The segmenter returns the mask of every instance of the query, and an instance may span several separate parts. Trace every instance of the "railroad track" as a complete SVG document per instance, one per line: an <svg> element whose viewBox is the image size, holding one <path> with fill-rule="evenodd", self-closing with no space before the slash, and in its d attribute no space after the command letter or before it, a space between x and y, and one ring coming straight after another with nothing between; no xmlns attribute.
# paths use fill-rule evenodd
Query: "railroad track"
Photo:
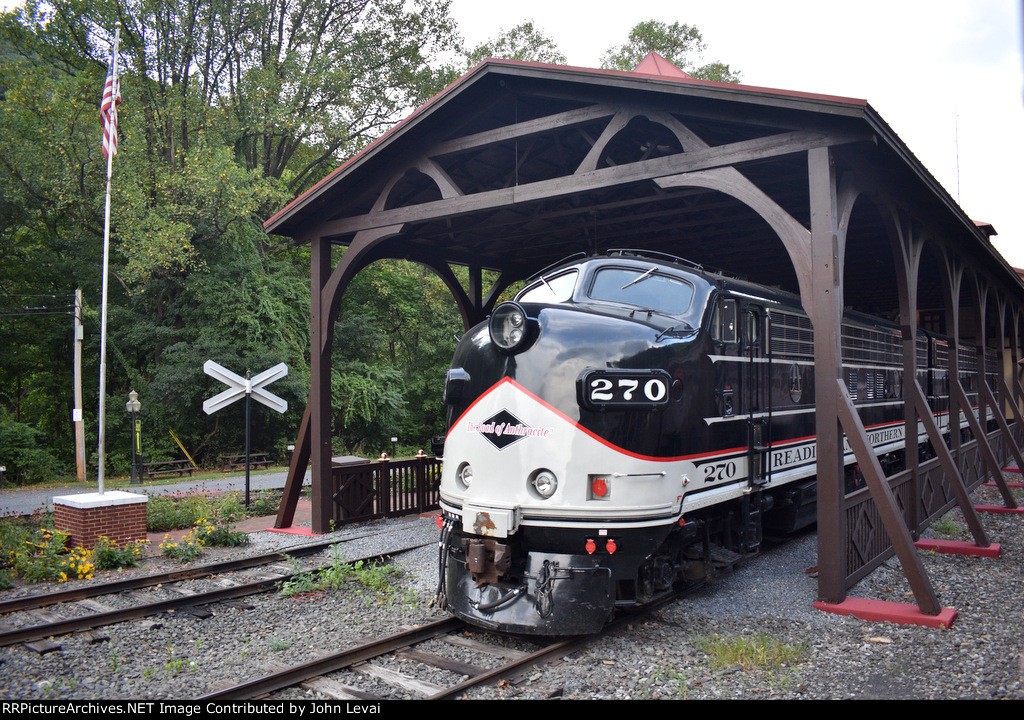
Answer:
<svg viewBox="0 0 1024 720"><path fill-rule="evenodd" d="M589 645L642 616L676 600L679 595L671 595L632 613L622 614L596 634L567 638L531 640L516 636L517 643L532 643L532 649L512 648L500 640L507 637L483 631L455 618L444 618L305 663L276 669L267 675L217 690L199 699L217 701L262 698L281 690L297 686L314 691L334 701L378 701L412 698L432 700L455 699L474 687L506 681L513 682L531 668L552 661ZM448 686L421 679L411 665L434 667L453 681ZM479 664L450 656L453 654L476 658L493 657L498 664ZM382 694L381 687L393 688L391 694ZM405 672L395 667L411 668ZM376 689L365 689L368 684Z"/></svg>
<svg viewBox="0 0 1024 720"><path fill-rule="evenodd" d="M273 590L282 582L316 569L319 565L297 567L293 564L300 558L314 555L334 546L375 534L368 533L343 539L298 546L287 551L279 551L247 558L55 592L28 596L0 602L0 614L6 618L0 621L0 648L22 643L41 654L61 647L49 638L77 632L91 633L86 637L94 642L106 638L97 628L131 620L182 610L201 617L210 615L208 606L220 603L229 603L243 597ZM373 562L431 544L421 542L365 557L346 558L346 562ZM134 591L157 588L166 597L156 600L145 598L131 599ZM192 580L208 580L216 588L198 591L179 586ZM15 626L11 621L18 612L29 615L31 625ZM129 599L129 607L113 607L95 598L115 598L119 604ZM59 605L59 611L47 609Z"/></svg>

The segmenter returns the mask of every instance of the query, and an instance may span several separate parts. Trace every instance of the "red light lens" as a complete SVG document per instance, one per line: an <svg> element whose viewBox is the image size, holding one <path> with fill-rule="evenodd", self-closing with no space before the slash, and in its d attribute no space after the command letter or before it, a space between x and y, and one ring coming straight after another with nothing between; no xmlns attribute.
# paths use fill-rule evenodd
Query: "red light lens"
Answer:
<svg viewBox="0 0 1024 720"><path fill-rule="evenodd" d="M592 484L592 492L595 497L604 497L608 491L608 486L604 478L595 478Z"/></svg>
<svg viewBox="0 0 1024 720"><path fill-rule="evenodd" d="M606 544L606 549L609 554L614 554L617 549L617 545L613 539L609 539Z"/></svg>
<svg viewBox="0 0 1024 720"><path fill-rule="evenodd" d="M586 551L587 549L588 554L593 554L596 550L596 544L592 539L588 539L585 545Z"/></svg>

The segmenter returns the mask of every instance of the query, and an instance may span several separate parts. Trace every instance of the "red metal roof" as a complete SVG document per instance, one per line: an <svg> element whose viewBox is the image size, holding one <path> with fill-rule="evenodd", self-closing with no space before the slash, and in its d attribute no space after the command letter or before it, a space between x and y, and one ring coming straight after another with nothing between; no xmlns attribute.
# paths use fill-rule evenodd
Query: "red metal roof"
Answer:
<svg viewBox="0 0 1024 720"><path fill-rule="evenodd" d="M652 51L648 53L645 57L636 67L633 72L640 74L657 75L693 80L694 78L679 68L657 53Z"/></svg>

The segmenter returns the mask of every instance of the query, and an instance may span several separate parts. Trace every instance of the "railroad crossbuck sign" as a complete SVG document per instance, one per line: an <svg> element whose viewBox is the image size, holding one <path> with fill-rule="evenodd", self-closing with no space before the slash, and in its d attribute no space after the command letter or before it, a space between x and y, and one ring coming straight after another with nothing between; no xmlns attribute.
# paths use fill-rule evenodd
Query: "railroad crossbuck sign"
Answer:
<svg viewBox="0 0 1024 720"><path fill-rule="evenodd" d="M287 412L288 402L263 388L288 374L288 368L283 362L250 378L243 378L209 359L204 365L204 372L228 385L228 389L203 402L203 409L207 414L211 414L227 406L246 395L280 413Z"/></svg>

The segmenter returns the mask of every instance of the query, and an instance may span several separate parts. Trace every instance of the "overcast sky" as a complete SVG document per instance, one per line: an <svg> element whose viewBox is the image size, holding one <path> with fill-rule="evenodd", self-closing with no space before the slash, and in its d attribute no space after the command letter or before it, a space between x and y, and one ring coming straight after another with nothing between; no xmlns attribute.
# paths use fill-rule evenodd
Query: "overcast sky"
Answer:
<svg viewBox="0 0 1024 720"><path fill-rule="evenodd" d="M1024 269L1024 196L1021 179L1024 168L1024 67L1021 37L1021 0L859 0L854 4L825 0L728 0L623 2L551 0L521 0L501 4L471 0L452 0L452 13L470 46L528 19L555 41L572 66L597 67L605 50L626 41L629 30L644 19L697 25L708 47L704 60L725 62L740 73L744 84L866 99L973 220L991 222L999 234L993 241L1010 264Z"/></svg>

